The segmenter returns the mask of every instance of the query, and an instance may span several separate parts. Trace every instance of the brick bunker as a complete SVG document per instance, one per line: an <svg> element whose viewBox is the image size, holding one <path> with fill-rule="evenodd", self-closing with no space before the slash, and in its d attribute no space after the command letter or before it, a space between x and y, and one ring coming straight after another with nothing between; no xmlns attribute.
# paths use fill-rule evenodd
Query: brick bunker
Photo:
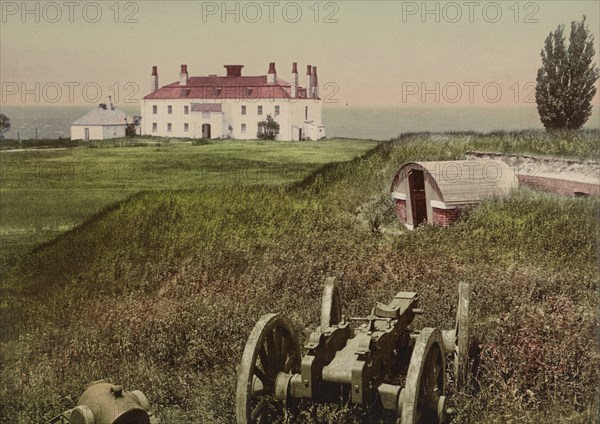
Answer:
<svg viewBox="0 0 600 424"><path fill-rule="evenodd" d="M424 224L447 226L455 222L462 212L467 208L477 203L485 197L494 196L502 196L508 194L518 183L515 173L506 163L500 160L488 160L476 159L472 160L448 161L410 162L402 165L394 177L391 187L391 191L397 215L407 228L412 229Z"/></svg>
<svg viewBox="0 0 600 424"><path fill-rule="evenodd" d="M499 159L508 164L517 176L519 185L527 186L533 189L568 196L600 196L600 165L597 161L589 160L566 159L562 158L527 155L502 154L495 152L482 152L471 152L467 153L467 159Z"/></svg>
<svg viewBox="0 0 600 424"><path fill-rule="evenodd" d="M485 197L506 195L512 188L522 185L537 190L568 196L600 196L600 166L598 162L525 155L514 155L491 152L468 152L467 160L449 161L410 162L401 166L393 179L391 190L397 216L407 228L412 229L424 224L447 226L452 224L469 207L476 204Z"/></svg>

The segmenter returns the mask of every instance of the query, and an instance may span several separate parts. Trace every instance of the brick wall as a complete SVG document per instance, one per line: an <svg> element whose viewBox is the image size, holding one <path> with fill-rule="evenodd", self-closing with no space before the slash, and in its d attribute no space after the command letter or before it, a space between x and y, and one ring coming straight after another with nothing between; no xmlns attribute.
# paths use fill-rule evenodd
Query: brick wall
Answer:
<svg viewBox="0 0 600 424"><path fill-rule="evenodd" d="M396 213L401 222L405 223L407 222L406 201L406 200L399 199L395 199L395 207Z"/></svg>
<svg viewBox="0 0 600 424"><path fill-rule="evenodd" d="M518 174L517 176L519 184L543 191L564 195L572 196L576 193L584 193L591 196L600 196L600 184L596 184L546 177Z"/></svg>
<svg viewBox="0 0 600 424"><path fill-rule="evenodd" d="M460 208L448 209L444 209L432 207L432 220L434 225L438 225L446 227L454 223L457 219L460 214L461 210Z"/></svg>

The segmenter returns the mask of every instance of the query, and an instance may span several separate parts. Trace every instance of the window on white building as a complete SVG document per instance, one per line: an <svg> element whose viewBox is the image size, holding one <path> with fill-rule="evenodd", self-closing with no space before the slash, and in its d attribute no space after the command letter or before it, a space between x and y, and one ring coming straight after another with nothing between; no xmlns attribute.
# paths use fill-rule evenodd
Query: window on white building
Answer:
<svg viewBox="0 0 600 424"><path fill-rule="evenodd" d="M157 114L157 109L158 109L157 105L154 105L152 106L153 114Z"/></svg>
<svg viewBox="0 0 600 424"><path fill-rule="evenodd" d="M257 107L257 111L258 115L262 115L263 113L263 106L258 105L260 106Z"/></svg>
<svg viewBox="0 0 600 424"><path fill-rule="evenodd" d="M281 106L277 105L275 107L275 114L276 116L280 114L280 107Z"/></svg>
<svg viewBox="0 0 600 424"><path fill-rule="evenodd" d="M173 124L169 123L167 125L167 131L170 132L172 131L172 125Z"/></svg>
<svg viewBox="0 0 600 424"><path fill-rule="evenodd" d="M157 132L157 124L155 121L152 125L152 130L153 132Z"/></svg>
<svg viewBox="0 0 600 424"><path fill-rule="evenodd" d="M246 133L246 124L241 124L241 133L244 134Z"/></svg>
<svg viewBox="0 0 600 424"><path fill-rule="evenodd" d="M308 120L308 106L305 106L305 120Z"/></svg>
<svg viewBox="0 0 600 424"><path fill-rule="evenodd" d="M242 106L241 107L241 113L242 115L246 115L246 106L244 105Z"/></svg>
<svg viewBox="0 0 600 424"><path fill-rule="evenodd" d="M189 125L188 123L184 123L184 132L189 132Z"/></svg>
<svg viewBox="0 0 600 424"><path fill-rule="evenodd" d="M210 119L211 115L212 114L208 111L204 111L203 113L202 111L202 118L205 119Z"/></svg>
<svg viewBox="0 0 600 424"><path fill-rule="evenodd" d="M172 114L172 106L170 105L168 105L168 114Z"/></svg>
<svg viewBox="0 0 600 424"><path fill-rule="evenodd" d="M184 114L187 114L185 115L189 114L189 106L185 105L187 106L184 106Z"/></svg>

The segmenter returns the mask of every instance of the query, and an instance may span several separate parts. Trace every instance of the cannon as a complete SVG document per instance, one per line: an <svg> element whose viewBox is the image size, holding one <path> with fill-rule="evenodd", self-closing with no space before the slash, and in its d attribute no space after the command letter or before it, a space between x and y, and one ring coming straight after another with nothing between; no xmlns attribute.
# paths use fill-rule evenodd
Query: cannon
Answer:
<svg viewBox="0 0 600 424"><path fill-rule="evenodd" d="M288 318L280 314L269 314L260 318L249 335L238 371L236 398L236 419L238 424L272 422L282 410L282 405L295 399L307 399L324 402L339 400L371 407L378 405L398 424L431 423L443 423L448 421L453 411L448 401L449 379L455 389L465 383L468 364L469 336L469 283L459 283L459 298L454 329L423 328L419 331L411 330L410 326L416 315L425 313L418 305L419 296L413 292L398 292L388 304L378 303L367 317L348 317L343 314L340 290L334 278L328 278L325 282L321 306L320 325L307 339L302 354L293 326Z"/></svg>
<svg viewBox="0 0 600 424"><path fill-rule="evenodd" d="M150 411L149 402L143 393L137 390L128 392L123 390L122 386L101 380L89 384L79 399L76 407L64 412L47 422L47 424L159 424Z"/></svg>

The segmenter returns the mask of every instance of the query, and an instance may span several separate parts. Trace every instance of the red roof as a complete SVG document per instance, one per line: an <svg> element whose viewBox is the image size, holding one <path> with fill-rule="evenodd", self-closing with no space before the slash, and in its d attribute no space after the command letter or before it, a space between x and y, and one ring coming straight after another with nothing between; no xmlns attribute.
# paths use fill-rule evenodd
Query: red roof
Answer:
<svg viewBox="0 0 600 424"><path fill-rule="evenodd" d="M158 90L144 97L144 99L200 99L204 100L221 99L258 99L291 98L291 90L290 83L280 79L277 79L275 84L267 84L267 76L247 76L237 77L215 76L207 77L189 77L187 85L181 86L178 81L165 86ZM306 98L306 91L298 88L298 98Z"/></svg>

